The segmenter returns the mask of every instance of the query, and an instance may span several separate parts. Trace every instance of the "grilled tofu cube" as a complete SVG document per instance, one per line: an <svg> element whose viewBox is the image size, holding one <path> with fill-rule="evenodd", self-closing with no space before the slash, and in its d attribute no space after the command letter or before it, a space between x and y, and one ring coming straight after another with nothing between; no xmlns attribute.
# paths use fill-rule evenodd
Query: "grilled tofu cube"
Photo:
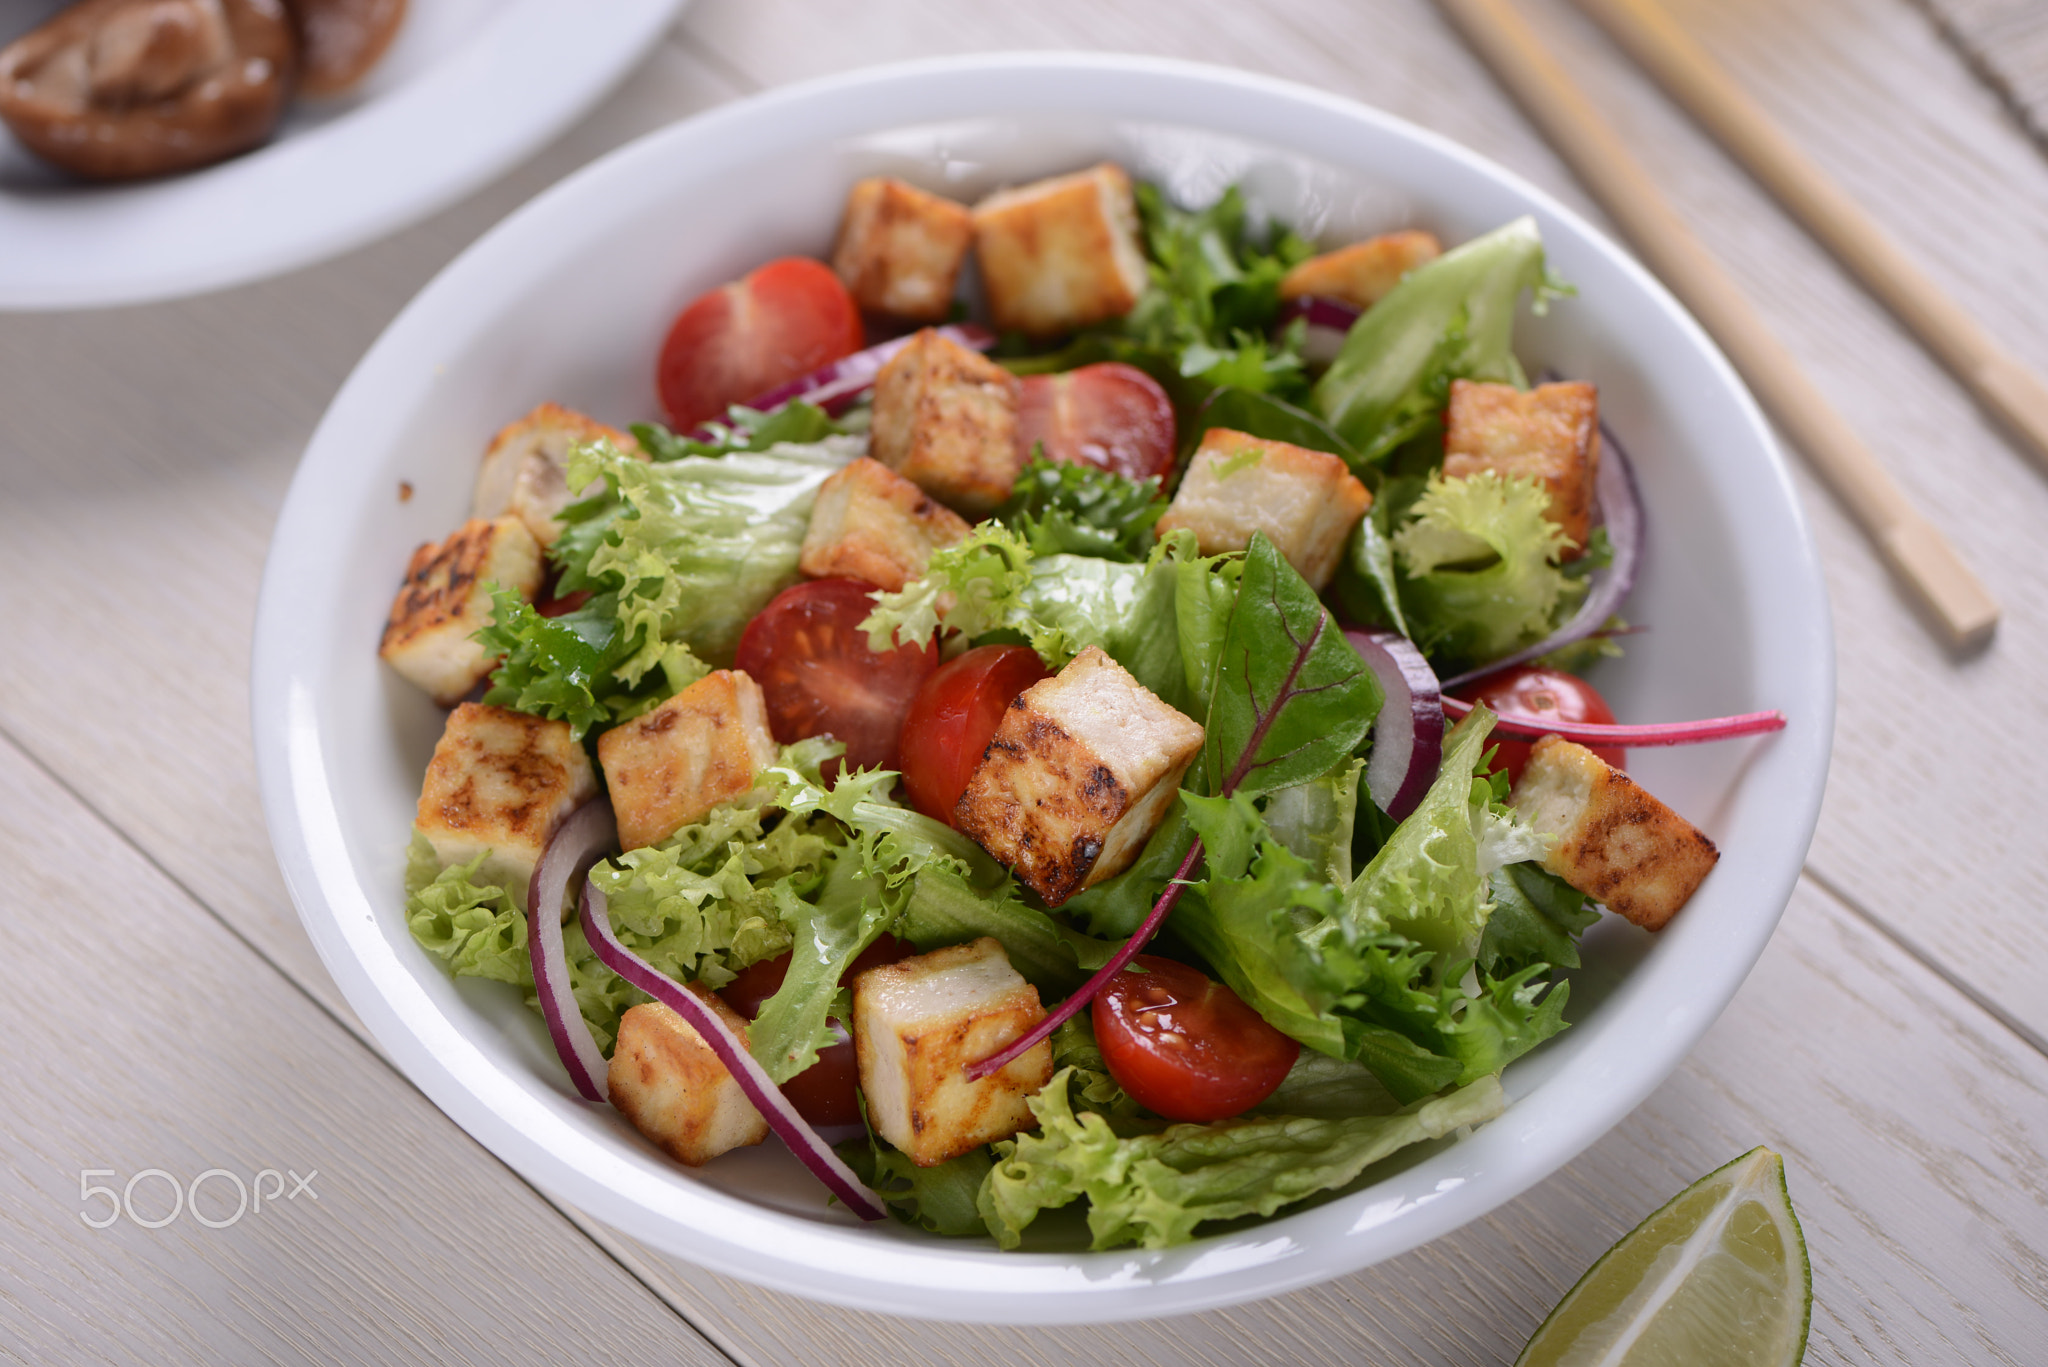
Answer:
<svg viewBox="0 0 2048 1367"><path fill-rule="evenodd" d="M820 486L800 556L800 570L813 577L842 576L854 578L892 592L923 575L932 552L965 538L969 524L911 482L874 459L862 458L834 473Z"/></svg>
<svg viewBox="0 0 2048 1367"><path fill-rule="evenodd" d="M1058 906L1081 889L1118 874L1133 861L1173 803L1181 777L1202 746L1204 729L1152 693L1098 647L1090 646L1053 677L1031 686L1011 704L956 806L954 824L1008 866L1050 905Z"/></svg>
<svg viewBox="0 0 2048 1367"><path fill-rule="evenodd" d="M1718 850L1708 837L1587 748L1553 735L1539 740L1508 802L1536 831L1560 837L1543 863L1550 871L1644 929L1659 930L1684 905L1718 860Z"/></svg>
<svg viewBox="0 0 2048 1367"><path fill-rule="evenodd" d="M1255 532L1263 531L1289 563L1318 591L1327 586L1341 558L1346 538L1371 504L1370 493L1338 456L1219 427L1205 433L1172 504L1156 526L1160 535L1182 526L1193 531L1204 556L1247 548Z"/></svg>
<svg viewBox="0 0 2048 1367"><path fill-rule="evenodd" d="M622 850L657 844L683 825L699 820L716 806L743 796L753 787L756 774L776 759L777 749L766 718L764 696L758 684L743 671L721 670L708 674L647 713L616 726L599 737L598 750L616 818Z"/></svg>
<svg viewBox="0 0 2048 1367"><path fill-rule="evenodd" d="M583 746L572 737L568 723L482 704L464 703L452 711L426 772L416 814L416 830L427 839L444 867L465 863L488 850L477 879L506 885L523 910L533 869L559 823L598 792L594 774Z"/></svg>
<svg viewBox="0 0 2048 1367"><path fill-rule="evenodd" d="M1018 380L996 363L932 330L920 333L882 368L875 384L869 455L957 511L979 516L991 511L1009 497L1024 460L1017 447Z"/></svg>
<svg viewBox="0 0 2048 1367"><path fill-rule="evenodd" d="M1590 534L1599 454L1598 404L1596 386L1579 382L1546 384L1525 392L1508 385L1454 380L1446 419L1444 475L1455 478L1489 470L1505 478L1526 477L1539 481L1550 492L1549 518L1564 530L1574 546L1567 559L1582 553Z"/></svg>
<svg viewBox="0 0 2048 1367"><path fill-rule="evenodd" d="M978 1081L968 1079L965 1068L1024 1035L1045 1017L1036 989L1015 971L998 941L986 936L968 944L945 948L867 971L854 981L853 1026L860 1081L871 1123L879 1134L921 1166L933 1166L1034 1125L1027 1101L1051 1079L1053 1068L1049 1041L1035 1046L1005 1068Z"/></svg>
<svg viewBox="0 0 2048 1367"><path fill-rule="evenodd" d="M1138 239L1138 220L1131 182L1121 167L1105 162L1088 170L998 192L982 201L973 211L976 250L991 315L997 327L1042 337L1071 331L1129 312L1147 287L1147 263Z"/></svg>
<svg viewBox="0 0 2048 1367"><path fill-rule="evenodd" d="M636 1005L624 1013L608 1073L609 1100L651 1141L685 1165L699 1166L735 1148L760 1144L769 1134L768 1124L700 1034L670 1007L654 1001ZM747 1022L714 993L695 983L685 989L711 1006L721 1020L745 1040Z"/></svg>
<svg viewBox="0 0 2048 1367"><path fill-rule="evenodd" d="M950 312L956 281L973 236L973 216L965 206L891 178L872 178L857 182L849 194L832 260L833 267L861 308L911 321L939 322Z"/></svg>
<svg viewBox="0 0 2048 1367"><path fill-rule="evenodd" d="M414 552L383 634L379 653L403 676L447 707L459 701L489 674L495 662L471 636L490 620L493 604L487 585L499 584L530 600L543 584L543 570L540 547L520 519L505 515L494 520L472 519L442 542L423 545Z"/></svg>
<svg viewBox="0 0 2048 1367"><path fill-rule="evenodd" d="M1409 272L1441 255L1441 244L1432 233L1410 230L1386 234L1312 257L1289 270L1278 287L1281 299L1317 296L1341 300L1362 310L1369 308L1393 288Z"/></svg>
<svg viewBox="0 0 2048 1367"><path fill-rule="evenodd" d="M644 457L632 436L560 405L545 402L521 419L501 429L487 449L473 495L472 518L498 518L508 513L519 518L543 548L551 546L562 531L556 515L571 502L596 488L573 493L567 486L566 470L572 446L605 438L626 453Z"/></svg>

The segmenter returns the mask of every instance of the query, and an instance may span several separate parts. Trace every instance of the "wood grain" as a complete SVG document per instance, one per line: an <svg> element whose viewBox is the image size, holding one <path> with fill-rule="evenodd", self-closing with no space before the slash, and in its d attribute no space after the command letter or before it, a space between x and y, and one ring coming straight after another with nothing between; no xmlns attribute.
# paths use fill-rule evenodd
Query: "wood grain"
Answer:
<svg viewBox="0 0 2048 1367"><path fill-rule="evenodd" d="M0 1024L9 1047L0 1055L0 1177L7 1195L0 1205L0 1352L18 1361L539 1363L559 1360L558 1344L574 1343L578 1361L722 1363L722 1356L388 1069L8 743L0 746ZM238 1219L234 1182L215 1176L200 1187L196 1208L179 1209L163 1176L133 1186L130 1213L107 1226L104 1198L80 1199L85 1169L92 1183L126 1189L136 1174L153 1168L184 1184L217 1168L274 1197ZM261 1171L313 1176L306 1195L294 1180L257 1181Z"/></svg>
<svg viewBox="0 0 2048 1367"><path fill-rule="evenodd" d="M260 824L245 739L247 628L263 546L297 452L354 358L419 284L496 216L589 155L662 118L770 84L879 60L988 47L1090 47L1161 52L1279 73L1379 104L1475 146L1583 209L1588 197L1423 0L1298 5L1191 0L1171 12L1129 0L1049 0L1027 7L697 0L674 43L612 102L540 161L431 223L325 267L202 301L65 318L0 318L0 536L32 588L0 599L0 724L225 924L328 1004L339 1004L283 896ZM1488 1222L1366 1275L1255 1307L1151 1325L1037 1332L924 1325L825 1310L722 1280L597 1233L669 1301L704 1317L740 1360L941 1362L1501 1361L1570 1279L1613 1237L1690 1177L1756 1141L1782 1144L1823 1277L1812 1362L2027 1362L2048 1333L2042 1305L2041 1059L1833 900L1806 890L1745 994L1671 1084L1584 1158ZM2048 720L2029 700L2048 660L2040 629L2048 572L2037 551L2048 491L1913 342L1561 0L1536 0L1566 59L1824 389L1865 428L1917 502L1970 534L1970 553L2013 610L1992 650L1960 661L1929 644L1858 536L1826 498L1808 492L1835 603L1843 682L1837 756L1814 867L1951 978L2048 1041L2047 957L2031 907L2048 862L2018 757L2042 751ZM1819 162L1886 221L1941 282L2031 365L2047 362L2048 169L1906 0L1683 0L1673 13ZM580 1268L590 1248L474 1222L532 1195L403 1087L345 1137L363 1167L406 1172L404 1146L492 1172L486 1195L444 1215L457 1251L398 1297L434 1307L520 1237ZM363 1314L361 1291L308 1272L291 1295L259 1280L240 1322L285 1323L309 1348L227 1346L221 1360L270 1356L404 1358L416 1332L405 1308ZM84 1287L71 1302L26 1305L0 1277L0 1312L39 1325L82 1313L126 1324L89 1244L51 1277ZM144 1337L73 1343L41 1327L32 1359L177 1360ZM280 1016L263 1023L278 1052L308 1070L334 1056L334 1027ZM10 1203L0 1206L0 1267L31 1256ZM190 1038L224 1051L212 1030L220 1008L189 1014ZM90 819L39 791L34 809L65 825ZM249 1103L218 1130L254 1130L268 1104ZM535 1326L531 1339L571 1356L575 1342Z"/></svg>

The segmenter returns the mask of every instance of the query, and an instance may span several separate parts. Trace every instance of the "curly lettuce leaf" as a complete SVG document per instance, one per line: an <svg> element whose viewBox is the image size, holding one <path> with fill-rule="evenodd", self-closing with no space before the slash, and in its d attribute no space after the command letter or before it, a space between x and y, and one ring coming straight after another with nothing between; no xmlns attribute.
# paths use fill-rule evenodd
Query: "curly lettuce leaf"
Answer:
<svg viewBox="0 0 2048 1367"><path fill-rule="evenodd" d="M415 833L408 854L406 920L415 940L444 964L452 976L473 976L524 986L532 984L526 920L507 889L475 878L489 851L464 864L440 868L426 839Z"/></svg>
<svg viewBox="0 0 2048 1367"><path fill-rule="evenodd" d="M1454 377L1526 386L1526 378L1510 347L1517 303L1524 290L1532 291L1538 308L1564 289L1547 271L1536 221L1526 216L1462 245L1412 272L1353 325L1337 358L1314 387L1312 407L1369 464L1438 425Z"/></svg>
<svg viewBox="0 0 2048 1367"><path fill-rule="evenodd" d="M847 428L813 405L797 399L766 412L733 404L724 421L705 424L713 439L706 441L675 433L661 424L634 424L630 431L642 450L659 463L691 457L715 457L738 452L760 452L782 443L808 445L845 432Z"/></svg>
<svg viewBox="0 0 2048 1367"><path fill-rule="evenodd" d="M1071 1075L1062 1071L1030 1103L1041 1131L995 1145L996 1162L980 1192L979 1207L988 1230L1004 1248L1016 1247L1039 1212L1085 1197L1094 1249L1134 1244L1153 1249L1188 1243L1202 1222L1271 1215L1290 1204L1349 1184L1371 1164L1401 1149L1494 1118L1505 1108L1498 1082L1490 1078L1390 1115L1337 1118L1253 1116L1211 1125L1175 1125L1156 1132L1121 1135L1099 1113L1074 1113L1068 1093Z"/></svg>
<svg viewBox="0 0 2048 1367"><path fill-rule="evenodd" d="M1485 663L1541 639L1584 594L1587 581L1564 574L1556 561L1570 541L1547 515L1549 494L1533 480L1482 472L1460 479L1433 475L1391 541L1402 571L1401 602L1415 641L1442 669L1453 670Z"/></svg>
<svg viewBox="0 0 2048 1367"><path fill-rule="evenodd" d="M1022 534L996 521L977 524L962 541L934 552L922 577L896 591L875 593L875 608L861 625L871 650L880 653L898 645L928 645L937 635L943 614L947 625L970 639L998 630L1020 630L1027 617L1023 597L1031 582L1030 568L1036 553Z"/></svg>
<svg viewBox="0 0 2048 1367"><path fill-rule="evenodd" d="M1011 496L995 516L1019 533L1037 556L1072 554L1128 562L1145 560L1154 543L1153 528L1168 506L1156 478L1140 481L1080 463L1049 461L1039 455L1018 474Z"/></svg>
<svg viewBox="0 0 2048 1367"><path fill-rule="evenodd" d="M867 1140L851 1140L837 1147L839 1155L903 1222L946 1237L962 1237L982 1234L986 1229L978 1208L978 1196L994 1163L988 1148L980 1148L932 1167L919 1167L911 1158L871 1135Z"/></svg>

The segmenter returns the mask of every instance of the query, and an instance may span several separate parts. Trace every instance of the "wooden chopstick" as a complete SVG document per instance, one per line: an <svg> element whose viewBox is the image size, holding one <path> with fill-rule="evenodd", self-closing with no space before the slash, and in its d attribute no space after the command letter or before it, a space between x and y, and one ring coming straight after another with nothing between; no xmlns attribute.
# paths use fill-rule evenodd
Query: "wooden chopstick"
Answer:
<svg viewBox="0 0 2048 1367"><path fill-rule="evenodd" d="M1922 515L1852 428L1808 378L1726 272L1687 227L1653 181L1508 0L1438 0L1472 46L1526 109L1650 265L1712 334L1775 418L1864 529L1894 574L1915 593L1953 646L1969 647L1989 638L1999 617L1998 605L1939 530Z"/></svg>
<svg viewBox="0 0 2048 1367"><path fill-rule="evenodd" d="M1839 259L1909 328L1994 415L2025 441L2031 455L2048 469L2048 385L2006 350L1932 280L1878 223L1796 146L1686 32L1651 0L1576 0L1588 13Z"/></svg>

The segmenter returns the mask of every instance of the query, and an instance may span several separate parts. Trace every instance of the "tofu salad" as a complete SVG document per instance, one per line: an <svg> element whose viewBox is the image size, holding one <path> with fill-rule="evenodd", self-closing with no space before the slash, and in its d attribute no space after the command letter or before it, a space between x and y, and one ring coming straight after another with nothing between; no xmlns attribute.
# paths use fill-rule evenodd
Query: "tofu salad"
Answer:
<svg viewBox="0 0 2048 1367"><path fill-rule="evenodd" d="M666 422L625 428L545 402L489 443L466 524L412 556L381 644L390 666L450 709L417 805L405 913L414 938L453 973L508 983L541 1013L572 1085L691 1167L774 1134L852 1212L1013 1247L1169 1245L1368 1183L1382 1158L1498 1116L1503 1067L1563 1029L1578 939L1604 908L1652 933L1679 912L1719 858L1712 841L1627 776L1625 750L1781 728L1777 714L1622 727L1582 673L1628 633L1619 612L1643 549L1634 484L1589 382L1530 383L1510 346L1517 307L1561 296L1528 218L1450 249L1412 227L1324 251L1250 213L1238 193L1188 209L1108 163L960 204L891 178L853 185L830 260L779 258L689 304L653 362Z"/></svg>

